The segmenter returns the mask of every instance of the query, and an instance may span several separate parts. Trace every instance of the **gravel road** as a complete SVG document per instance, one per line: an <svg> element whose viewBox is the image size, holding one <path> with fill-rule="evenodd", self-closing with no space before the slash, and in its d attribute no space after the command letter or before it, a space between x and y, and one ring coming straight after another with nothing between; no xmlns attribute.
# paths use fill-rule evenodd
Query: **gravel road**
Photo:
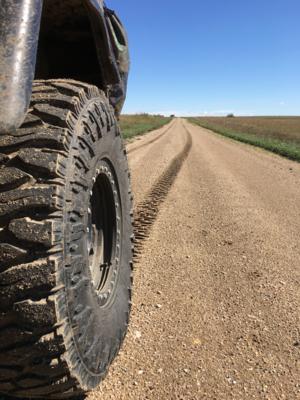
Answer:
<svg viewBox="0 0 300 400"><path fill-rule="evenodd" d="M194 126L182 119L175 119L170 125L147 135L128 146L136 213L139 218L143 205L152 204L149 218L144 225L142 217L137 227L139 253L136 258L133 309L129 333L121 352L100 389L90 394L87 400L127 399L173 400L284 399L291 400L300 399L300 292L299 247L300 217L299 213L300 191L300 165L262 150L224 138L205 129ZM162 186L168 188L164 194Z"/></svg>

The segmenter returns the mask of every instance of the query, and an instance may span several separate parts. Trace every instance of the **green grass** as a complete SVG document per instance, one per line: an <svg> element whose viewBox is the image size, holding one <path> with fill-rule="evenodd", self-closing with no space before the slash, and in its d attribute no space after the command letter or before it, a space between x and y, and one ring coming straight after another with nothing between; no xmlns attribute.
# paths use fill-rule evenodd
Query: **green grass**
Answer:
<svg viewBox="0 0 300 400"><path fill-rule="evenodd" d="M130 139L136 136L144 134L150 131L160 128L165 125L169 123L172 119L171 117L165 117L160 115L138 114L136 115L122 115L120 118L120 125L123 136L126 139Z"/></svg>
<svg viewBox="0 0 300 400"><path fill-rule="evenodd" d="M226 121L226 126L222 126L222 121L220 120L216 122L217 118L210 122L208 118L189 118L189 121L200 126L211 130L217 133L238 141L262 148L293 160L300 162L300 142L297 138L290 139L288 129L285 140L283 133L277 134L275 130L273 135L269 133L267 134L261 130L261 125L263 125L262 119L259 119L259 127L255 128L255 117L253 120L252 132L250 133L244 132L248 129L245 126L245 131L236 130L228 126L231 123ZM240 128L243 128L242 124ZM256 129L257 133L254 133Z"/></svg>

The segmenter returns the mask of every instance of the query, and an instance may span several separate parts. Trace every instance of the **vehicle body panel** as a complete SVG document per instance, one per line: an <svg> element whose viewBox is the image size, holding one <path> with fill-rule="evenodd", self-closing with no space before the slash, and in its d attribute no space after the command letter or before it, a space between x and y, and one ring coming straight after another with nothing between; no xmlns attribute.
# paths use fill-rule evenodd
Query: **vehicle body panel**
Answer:
<svg viewBox="0 0 300 400"><path fill-rule="evenodd" d="M0 133L8 133L13 131L21 125L25 117L30 101L33 80L35 75L36 68L37 50L39 45L41 21L45 13L56 8L62 15L62 25L66 19L72 20L73 16L72 10L76 9L80 12L87 12L91 27L94 44L98 58L98 77L97 82L99 87L105 91L117 115L121 112L126 94L129 65L128 43L126 33L120 21L114 12L105 7L103 0L65 0L64 2L46 1L38 0L2 0L0 12ZM55 78L69 78L69 76L55 76ZM81 57L79 45L77 58ZM81 28L78 24L79 34Z"/></svg>

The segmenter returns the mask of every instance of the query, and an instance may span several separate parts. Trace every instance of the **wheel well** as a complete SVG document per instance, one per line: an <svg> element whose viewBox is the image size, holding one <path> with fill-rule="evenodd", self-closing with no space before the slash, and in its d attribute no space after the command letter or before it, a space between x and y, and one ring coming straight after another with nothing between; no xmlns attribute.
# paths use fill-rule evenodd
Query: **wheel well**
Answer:
<svg viewBox="0 0 300 400"><path fill-rule="evenodd" d="M93 84L103 89L103 82L100 65L98 60L96 47L88 11L85 5L85 0L44 0L43 10L36 67L36 79L49 79L66 78L78 80Z"/></svg>

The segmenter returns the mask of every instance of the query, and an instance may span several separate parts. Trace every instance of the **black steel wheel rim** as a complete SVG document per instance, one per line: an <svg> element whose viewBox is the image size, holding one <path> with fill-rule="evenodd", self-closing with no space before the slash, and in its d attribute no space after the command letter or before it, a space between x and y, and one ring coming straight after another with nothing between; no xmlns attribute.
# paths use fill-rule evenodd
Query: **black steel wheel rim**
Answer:
<svg viewBox="0 0 300 400"><path fill-rule="evenodd" d="M120 200L114 172L112 167L108 160L102 160L99 164L95 175L92 180L93 185L90 194L90 199L88 211L87 243L89 260L89 267L91 275L93 287L98 297L99 302L101 306L106 306L114 294L118 277L120 245L121 223L121 219Z"/></svg>

